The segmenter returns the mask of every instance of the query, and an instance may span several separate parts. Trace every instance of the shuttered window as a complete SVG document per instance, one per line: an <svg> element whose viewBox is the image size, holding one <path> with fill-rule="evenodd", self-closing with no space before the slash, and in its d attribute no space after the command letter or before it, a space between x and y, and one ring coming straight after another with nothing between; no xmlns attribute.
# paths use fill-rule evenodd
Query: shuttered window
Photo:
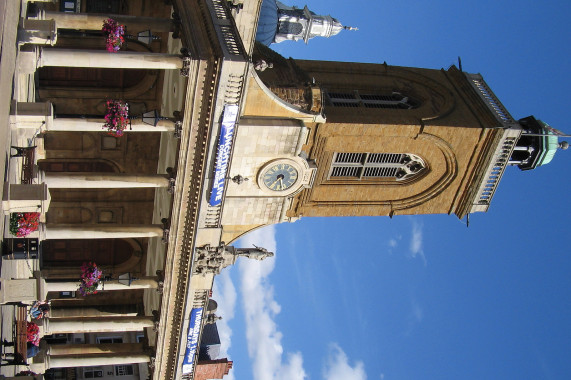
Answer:
<svg viewBox="0 0 571 380"><path fill-rule="evenodd" d="M369 94L360 92L355 90L346 92L326 91L326 96L328 104L335 107L350 107L355 108L359 107L372 108L395 109L412 109L418 107L418 103L407 96L405 96L398 92L394 92L389 94Z"/></svg>
<svg viewBox="0 0 571 380"><path fill-rule="evenodd" d="M379 178L393 178L397 180L401 180L409 178L421 172L425 167L424 161L419 157L415 155L407 153L336 153L335 152L329 178L351 178L356 179Z"/></svg>

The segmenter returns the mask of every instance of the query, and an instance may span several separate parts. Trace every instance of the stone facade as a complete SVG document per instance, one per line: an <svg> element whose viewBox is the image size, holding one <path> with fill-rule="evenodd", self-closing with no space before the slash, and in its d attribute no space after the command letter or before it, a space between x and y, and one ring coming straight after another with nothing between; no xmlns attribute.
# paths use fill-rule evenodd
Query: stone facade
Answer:
<svg viewBox="0 0 571 380"><path fill-rule="evenodd" d="M17 274L3 277L0 298L3 303L51 300L54 311L52 326L66 324L62 318L77 318L73 336L66 337L67 346L48 350L30 363L36 370L108 365L136 365L141 378L165 379L222 378L232 366L225 359L202 364L187 348L200 337L201 326L217 318L208 308L214 276L241 255L259 259L264 249L237 250L225 245L256 228L308 216L342 216L453 213L461 218L471 212L486 211L521 129L481 80L455 69L435 70L368 64L285 59L267 48L253 45L260 0L247 1L239 15L222 0L172 1L173 7L151 0L111 2L132 34L149 24L156 27L161 38L146 45L131 38L123 51L107 55L95 18L88 13L97 2L87 2L78 14L57 14L56 3L48 3L33 16L48 23L24 22L20 28L42 27L42 31L24 31L19 58L22 71L14 74L17 89L10 116L11 144L20 148L10 159L3 212L9 214L19 206L41 210L39 229L33 236L41 241L42 259L32 259L33 270L15 264ZM107 99L120 98L130 104L131 117L156 109L171 120L133 121L121 138L100 131ZM82 262L97 261L107 278L97 286L99 292L86 298L74 297ZM142 336L109 347L98 346L92 334L77 342L77 335L114 332L126 326ZM223 122L232 123L233 133L224 144L224 158L218 156ZM253 64L262 59L273 66L257 72ZM210 201L215 178L217 187L218 203ZM35 89L30 74L37 72L40 86ZM41 35L49 46L34 46ZM99 355L105 347L111 354Z"/></svg>

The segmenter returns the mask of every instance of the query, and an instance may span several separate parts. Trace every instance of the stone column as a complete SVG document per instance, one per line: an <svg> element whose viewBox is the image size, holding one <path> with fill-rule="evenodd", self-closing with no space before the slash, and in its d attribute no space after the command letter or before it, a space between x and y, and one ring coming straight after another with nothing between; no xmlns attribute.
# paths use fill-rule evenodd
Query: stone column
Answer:
<svg viewBox="0 0 571 380"><path fill-rule="evenodd" d="M53 345L49 346L47 354L52 357L56 356L77 355L103 355L111 353L109 352L118 353L129 353L144 352L143 344L139 343L121 343L103 344L75 344Z"/></svg>
<svg viewBox="0 0 571 380"><path fill-rule="evenodd" d="M135 52L121 51L114 53L110 53L104 50L52 49L46 49L39 47L37 49L37 67L51 66L60 67L110 68L137 69L181 69L183 66L183 60L180 55L161 53Z"/></svg>
<svg viewBox="0 0 571 380"><path fill-rule="evenodd" d="M104 119L66 118L54 118L53 105L49 102L42 102L38 103L26 102L13 102L11 108L10 121L12 128L23 129L33 129L39 132L54 131L89 132L103 132ZM131 126L123 132L152 132L175 131L176 123L170 120L160 120L156 126L146 124L140 119L131 119Z"/></svg>
<svg viewBox="0 0 571 380"><path fill-rule="evenodd" d="M169 180L166 175L135 175L120 173L84 173L80 174L72 173L41 172L40 181L47 184L50 189L55 188L77 189L78 188L147 188L151 187L158 188L169 186Z"/></svg>
<svg viewBox="0 0 571 380"><path fill-rule="evenodd" d="M136 305L103 305L79 307L57 307L52 305L49 312L49 316L50 320L61 318L75 318L98 317L102 317L137 316Z"/></svg>
<svg viewBox="0 0 571 380"><path fill-rule="evenodd" d="M2 206L5 216L12 212L36 212L45 213L49 208L51 198L47 184L11 184L5 181Z"/></svg>
<svg viewBox="0 0 571 380"><path fill-rule="evenodd" d="M47 131L59 131L104 132L103 126L105 122L104 118L98 119L76 118L54 118L52 124L45 127ZM124 130L124 132L171 132L175 130L175 122L168 120L159 120L156 126L144 123L141 119L131 119L131 127Z"/></svg>
<svg viewBox="0 0 571 380"><path fill-rule="evenodd" d="M22 22L22 28L18 30L18 43L20 44L55 45L57 41L57 33L56 22L52 20L44 20L24 19Z"/></svg>
<svg viewBox="0 0 571 380"><path fill-rule="evenodd" d="M39 233L40 239L97 239L120 238L160 237L162 237L165 231L163 225L141 225L119 224L77 224L73 225L61 224L46 224L40 223L39 228Z"/></svg>
<svg viewBox="0 0 571 380"><path fill-rule="evenodd" d="M103 21L110 18L116 21L120 24L125 25L127 29L132 29L137 31L150 30L154 33L159 32L169 32L174 31L173 19L120 15L108 14L76 13L46 11L39 14L39 18L46 20L54 20L58 29L71 29L94 30L101 30L103 26Z"/></svg>
<svg viewBox="0 0 571 380"><path fill-rule="evenodd" d="M106 317L84 318L58 318L54 319L46 318L42 319L43 335L55 334L76 333L109 332L142 331L146 328L154 327L154 321L153 317L141 316L133 316L131 317Z"/></svg>
<svg viewBox="0 0 571 380"><path fill-rule="evenodd" d="M117 280L109 280L102 284L100 284L98 290L103 290L108 291L116 290L143 289L155 289L159 287L159 283L155 277L143 277L131 281L131 285L126 285L121 283ZM56 282L46 282L43 284L45 293L50 292L75 292L79 287L79 281L60 281Z"/></svg>
<svg viewBox="0 0 571 380"><path fill-rule="evenodd" d="M150 355L143 352L133 352L129 353L109 351L107 354L97 355L87 355L81 356L73 355L51 356L46 356L46 369L53 368L62 368L75 367L94 366L117 365L129 364L148 363L151 359Z"/></svg>
<svg viewBox="0 0 571 380"><path fill-rule="evenodd" d="M43 278L19 279L4 279L0 278L0 304L4 304L12 302L19 302L31 304L37 300L46 300L48 292L73 292L78 290L79 286L79 280L75 281L57 282L46 282ZM132 289L156 289L161 291L162 287L162 283L155 277L144 277L137 279L133 279L129 285L122 284L117 280L109 280L99 284L98 290L103 291L124 291Z"/></svg>

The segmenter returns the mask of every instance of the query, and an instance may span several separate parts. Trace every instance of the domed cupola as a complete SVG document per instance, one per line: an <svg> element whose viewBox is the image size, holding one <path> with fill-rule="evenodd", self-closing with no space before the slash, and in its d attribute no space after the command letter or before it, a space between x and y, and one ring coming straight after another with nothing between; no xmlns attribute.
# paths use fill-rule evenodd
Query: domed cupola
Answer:
<svg viewBox="0 0 571 380"><path fill-rule="evenodd" d="M298 41L302 40L307 43L309 39L319 36L324 37L330 37L336 35L343 29L352 30L356 30L356 28L343 26L338 20L330 16L317 15L309 10L307 6L302 9L293 6L288 6L276 0L264 0L262 4L261 8L256 36L256 40L268 46L272 43L277 43L288 40Z"/></svg>
<svg viewBox="0 0 571 380"><path fill-rule="evenodd" d="M518 166L522 170L530 170L550 163L554 157L558 149L566 150L569 145L566 141L559 142L557 137L565 137L563 133L544 122L531 116L519 120L519 123L524 131L514 148L512 155L509 161L510 165Z"/></svg>

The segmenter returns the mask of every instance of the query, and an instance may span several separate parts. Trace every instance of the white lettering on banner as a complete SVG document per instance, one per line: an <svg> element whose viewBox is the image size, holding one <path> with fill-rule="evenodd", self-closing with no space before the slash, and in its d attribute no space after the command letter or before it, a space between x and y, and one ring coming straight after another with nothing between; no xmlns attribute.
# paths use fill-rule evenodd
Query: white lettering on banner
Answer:
<svg viewBox="0 0 571 380"><path fill-rule="evenodd" d="M202 321L203 308L196 308L191 310L191 317L189 323L189 328L187 336L186 349L185 356L183 361L182 370L183 374L187 374L192 373L193 367L194 358L198 345L198 341L200 333L200 329Z"/></svg>
<svg viewBox="0 0 571 380"><path fill-rule="evenodd" d="M227 173L229 160L232 147L232 143L238 111L238 105L225 105L221 128L221 132L218 145L215 173L209 203L212 206L216 206L221 202L224 191L225 181Z"/></svg>

